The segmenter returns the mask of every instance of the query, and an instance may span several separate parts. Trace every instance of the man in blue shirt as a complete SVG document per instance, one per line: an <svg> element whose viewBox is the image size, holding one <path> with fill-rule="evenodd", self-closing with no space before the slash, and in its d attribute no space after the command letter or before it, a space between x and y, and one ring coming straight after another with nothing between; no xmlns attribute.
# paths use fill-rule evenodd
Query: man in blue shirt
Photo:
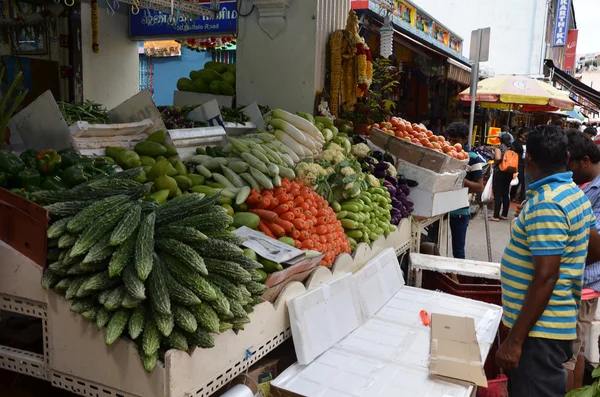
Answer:
<svg viewBox="0 0 600 397"><path fill-rule="evenodd" d="M466 207L450 212L450 224L452 239L452 251L455 258L465 259L465 249L467 228L470 220L470 208ZM469 163L466 169L467 173L463 182L463 186L469 188L469 193L481 193L484 189L482 168L485 162L477 153L471 152L467 152L469 155ZM468 151L468 140L469 128L467 124L462 122L456 122L449 125L445 132L448 136L448 141L453 145L460 144Z"/></svg>

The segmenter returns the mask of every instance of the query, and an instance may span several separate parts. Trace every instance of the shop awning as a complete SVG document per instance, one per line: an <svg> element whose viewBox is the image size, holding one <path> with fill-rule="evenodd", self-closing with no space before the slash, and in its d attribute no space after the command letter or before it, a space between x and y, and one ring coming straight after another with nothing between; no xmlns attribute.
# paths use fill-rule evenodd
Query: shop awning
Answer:
<svg viewBox="0 0 600 397"><path fill-rule="evenodd" d="M420 47L453 60L459 64L470 68L470 64L467 58L458 52L446 46L431 36L426 34L400 19L396 16L392 14L392 21L395 32L395 34L406 40L418 45ZM366 15L376 20L381 24L383 23L383 17L382 8L374 2L368 1L368 8L360 9L355 9L358 15ZM467 83L470 84L470 77Z"/></svg>
<svg viewBox="0 0 600 397"><path fill-rule="evenodd" d="M471 68L466 66L461 63L457 62L452 59L448 59L447 79L452 80L461 84L469 86L471 83Z"/></svg>
<svg viewBox="0 0 600 397"><path fill-rule="evenodd" d="M545 68L545 72L552 80L554 82L558 83L567 89L573 94L585 99L598 108L600 108L600 92L593 89L555 66L552 60L546 59L544 63Z"/></svg>

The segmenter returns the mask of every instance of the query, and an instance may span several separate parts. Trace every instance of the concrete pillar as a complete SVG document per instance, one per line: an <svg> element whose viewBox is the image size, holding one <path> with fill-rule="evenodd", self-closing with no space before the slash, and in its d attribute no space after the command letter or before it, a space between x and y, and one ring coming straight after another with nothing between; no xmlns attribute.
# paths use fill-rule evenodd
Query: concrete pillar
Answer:
<svg viewBox="0 0 600 397"><path fill-rule="evenodd" d="M237 67L236 91L238 105L245 105L254 102L274 108L283 108L289 111L300 111L313 112L316 91L324 88L325 75L326 49L329 36L335 30L344 28L351 0L253 0L254 9L250 15L243 17L249 10L243 8L238 16Z"/></svg>

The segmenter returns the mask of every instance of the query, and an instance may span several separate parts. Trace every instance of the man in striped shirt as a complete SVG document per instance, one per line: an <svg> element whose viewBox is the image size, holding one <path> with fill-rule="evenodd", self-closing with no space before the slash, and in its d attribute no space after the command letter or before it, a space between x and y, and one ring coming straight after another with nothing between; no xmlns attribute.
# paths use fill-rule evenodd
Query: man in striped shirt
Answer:
<svg viewBox="0 0 600 397"><path fill-rule="evenodd" d="M568 160L568 141L565 133L554 126L539 126L529 135L526 162L526 171L532 182L527 193L528 200L518 218L513 224L509 243L506 248L501 263L503 323L512 330L497 351L496 360L501 367L509 372L509 396L514 397L564 397L567 387L567 374L563 364L573 356L573 342L576 338L576 324L582 286L582 277L587 256L590 232L596 234L596 220L589 201L584 194L572 181L572 174L566 171Z"/></svg>
<svg viewBox="0 0 600 397"><path fill-rule="evenodd" d="M584 354L587 347L585 343L587 336L591 330L591 323L594 318L600 295L600 262L596 262L585 267L581 302L577 322L577 336L573 345L573 357L564 366L569 371L568 386L568 391L582 387L585 364ZM567 169L573 173L573 180L582 190L591 203L593 211L597 219L597 223L600 222L600 149L591 141L587 135L576 130L566 130L569 143L569 151L570 157ZM595 344L590 348L595 349Z"/></svg>

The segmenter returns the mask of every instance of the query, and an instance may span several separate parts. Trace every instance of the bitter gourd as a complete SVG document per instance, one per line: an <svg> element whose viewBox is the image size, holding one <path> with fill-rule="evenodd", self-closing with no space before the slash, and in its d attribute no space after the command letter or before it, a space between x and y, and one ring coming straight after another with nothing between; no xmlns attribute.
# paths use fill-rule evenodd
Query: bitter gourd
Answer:
<svg viewBox="0 0 600 397"><path fill-rule="evenodd" d="M108 258L112 255L116 248L109 246L110 233L106 233L96 244L95 243L86 255L83 260L84 264L92 263L102 261Z"/></svg>
<svg viewBox="0 0 600 397"><path fill-rule="evenodd" d="M133 340L137 339L144 329L145 319L145 310L143 306L140 306L134 310L129 319L128 328L129 335Z"/></svg>
<svg viewBox="0 0 600 397"><path fill-rule="evenodd" d="M199 327L209 332L219 333L219 324L220 320L218 315L208 303L202 302L200 305L192 306L188 308L195 318Z"/></svg>
<svg viewBox="0 0 600 397"><path fill-rule="evenodd" d="M146 299L145 288L144 282L139 279L135 270L134 266L130 263L123 272L122 279L124 284L127 291L131 297L138 300L142 300Z"/></svg>
<svg viewBox="0 0 600 397"><path fill-rule="evenodd" d="M178 259L183 263L199 273L204 275L208 274L203 258L190 246L177 240L166 238L160 238L156 240L156 247L159 249L172 255Z"/></svg>
<svg viewBox="0 0 600 397"><path fill-rule="evenodd" d="M103 328L108 322L110 320L111 316L110 312L109 312L102 307L100 308L99 308L97 313L96 316L96 324L99 328Z"/></svg>
<svg viewBox="0 0 600 397"><path fill-rule="evenodd" d="M62 249L66 249L72 247L75 243L79 237L79 235L77 234L65 233L59 238L58 243L58 248Z"/></svg>
<svg viewBox="0 0 600 397"><path fill-rule="evenodd" d="M154 319L156 323L158 329L161 334L166 337L170 335L173 330L174 326L174 319L172 314L162 314L154 311Z"/></svg>
<svg viewBox="0 0 600 397"><path fill-rule="evenodd" d="M109 241L110 246L119 246L124 243L132 236L139 226L141 220L142 210L141 206L136 204L131 207L124 216L122 220L118 224L112 232Z"/></svg>
<svg viewBox="0 0 600 397"><path fill-rule="evenodd" d="M160 346L161 336L155 321L151 316L148 316L144 325L144 328L142 336L142 347L144 354L149 355L155 354L158 350Z"/></svg>
<svg viewBox="0 0 600 397"><path fill-rule="evenodd" d="M166 283L166 278L164 273L162 272L166 270L161 266L160 259L155 255L153 255L154 265L148 280L149 296L151 305L156 312L163 314L170 314L170 300Z"/></svg>
<svg viewBox="0 0 600 397"><path fill-rule="evenodd" d="M71 233L80 233L86 229L90 225L96 222L99 216L109 212L119 205L125 203L129 200L127 196L123 195L118 195L116 196L109 197L96 202L83 210L71 219L67 226L67 230Z"/></svg>
<svg viewBox="0 0 600 397"><path fill-rule="evenodd" d="M50 225L47 231L47 237L50 238L58 238L62 236L67 230L67 226L70 221L73 218L67 218L59 219Z"/></svg>
<svg viewBox="0 0 600 397"><path fill-rule="evenodd" d="M111 258L108 269L110 277L115 277L120 275L128 264L131 263L134 257L136 241L137 241L137 235L134 233L125 243L116 249Z"/></svg>
<svg viewBox="0 0 600 397"><path fill-rule="evenodd" d="M251 281L251 276L249 272L244 269L236 263L231 261L209 258L205 258L205 264L209 273L219 275L229 280L239 283L247 283Z"/></svg>
<svg viewBox="0 0 600 397"><path fill-rule="evenodd" d="M209 283L197 272L182 263L180 260L169 254L164 252L159 252L159 257L162 259L166 266L165 266L176 281L190 289L197 297L204 301L214 301L217 297L216 293Z"/></svg>
<svg viewBox="0 0 600 397"><path fill-rule="evenodd" d="M212 239L209 239L196 242L191 246L204 258L226 259L224 260L235 258L243 254L243 250L239 247L235 245L228 243L224 241Z"/></svg>
<svg viewBox="0 0 600 397"><path fill-rule="evenodd" d="M114 343L121 335L127 326L127 322L129 318L129 311L123 310L119 310L113 314L107 326L106 333L106 345L110 345Z"/></svg>
<svg viewBox="0 0 600 397"><path fill-rule="evenodd" d="M225 212L218 210L212 211L214 212L200 214L186 218L172 224L172 226L184 226L193 227L204 233L224 230L230 226L233 222L233 218ZM217 209L221 207L213 207Z"/></svg>
<svg viewBox="0 0 600 397"><path fill-rule="evenodd" d="M181 306L175 305L173 308L173 314L174 320L176 325L185 331L189 332L193 332L197 329L198 325L197 321L195 317L192 312L185 308Z"/></svg>
<svg viewBox="0 0 600 397"><path fill-rule="evenodd" d="M217 202L218 197L206 197L202 194L198 193L193 193L184 195L171 200L157 209L157 226L171 224L180 220L186 218L209 211Z"/></svg>
<svg viewBox="0 0 600 397"><path fill-rule="evenodd" d="M186 351L189 349L186 338L181 332L177 331L172 331L166 340L168 346L179 350Z"/></svg>
<svg viewBox="0 0 600 397"><path fill-rule="evenodd" d="M213 348L215 345L214 338L209 333L199 327L194 333L188 335L188 340L191 345L197 346L201 348Z"/></svg>
<svg viewBox="0 0 600 397"><path fill-rule="evenodd" d="M179 283L171 276L169 272L165 272L165 275L167 286L171 300L177 303L187 306L196 305L200 304L201 300L189 289L185 287Z"/></svg>
<svg viewBox="0 0 600 397"><path fill-rule="evenodd" d="M143 281L147 279L153 268L154 236L154 229L156 217L155 212L151 212L145 217L140 226L137 236L135 247L135 266L138 277Z"/></svg>

